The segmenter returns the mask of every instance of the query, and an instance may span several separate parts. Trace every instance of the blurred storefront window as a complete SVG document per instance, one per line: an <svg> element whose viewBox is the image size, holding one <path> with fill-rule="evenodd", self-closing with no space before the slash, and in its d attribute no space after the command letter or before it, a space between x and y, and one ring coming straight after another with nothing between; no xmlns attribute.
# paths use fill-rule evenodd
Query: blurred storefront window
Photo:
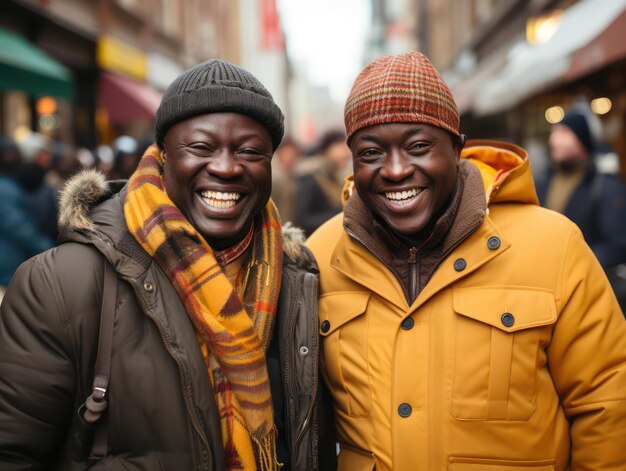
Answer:
<svg viewBox="0 0 626 471"><path fill-rule="evenodd" d="M28 95L22 92L12 92L4 93L3 105L2 110L3 122L2 135L7 134L16 137L15 134L18 129L23 128L30 130L31 117L31 113L28 100Z"/></svg>

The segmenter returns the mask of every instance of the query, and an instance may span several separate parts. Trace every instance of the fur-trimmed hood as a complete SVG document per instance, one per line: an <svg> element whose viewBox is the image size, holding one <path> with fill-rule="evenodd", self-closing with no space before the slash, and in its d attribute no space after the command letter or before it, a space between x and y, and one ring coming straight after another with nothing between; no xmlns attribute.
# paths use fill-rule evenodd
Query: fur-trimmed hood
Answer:
<svg viewBox="0 0 626 471"><path fill-rule="evenodd" d="M105 175L96 170L85 170L68 180L61 194L59 216L59 228L61 233L78 232L90 235L97 233L97 224L92 220L91 211L97 205L110 197L121 189L121 181L107 182ZM288 222L282 226L283 248L284 253L297 263L310 261L307 251L304 247L304 231Z"/></svg>
<svg viewBox="0 0 626 471"><path fill-rule="evenodd" d="M66 231L76 231L93 232L96 230L95 225L90 216L91 209L100 202L110 195L109 185L104 174L95 170L84 170L68 180L63 189L60 198L59 221L59 228L61 232Z"/></svg>

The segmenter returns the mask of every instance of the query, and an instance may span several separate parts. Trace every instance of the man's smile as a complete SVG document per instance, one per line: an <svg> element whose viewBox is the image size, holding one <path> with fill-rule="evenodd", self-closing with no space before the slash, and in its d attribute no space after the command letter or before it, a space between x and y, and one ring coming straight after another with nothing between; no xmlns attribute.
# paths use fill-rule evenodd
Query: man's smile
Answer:
<svg viewBox="0 0 626 471"><path fill-rule="evenodd" d="M387 199L392 202L396 204L405 204L409 203L419 195L425 188L412 188L412 189L400 191L390 192L385 192L384 194Z"/></svg>
<svg viewBox="0 0 626 471"><path fill-rule="evenodd" d="M213 207L213 208L224 209L230 208L235 206L240 198L241 198L242 194L238 192L230 192L208 191L204 191L199 193L207 205Z"/></svg>

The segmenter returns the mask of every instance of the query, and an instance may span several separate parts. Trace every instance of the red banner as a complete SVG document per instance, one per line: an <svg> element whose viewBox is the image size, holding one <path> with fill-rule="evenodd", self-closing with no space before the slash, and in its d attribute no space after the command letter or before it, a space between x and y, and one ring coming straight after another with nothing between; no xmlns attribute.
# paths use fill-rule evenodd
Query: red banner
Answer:
<svg viewBox="0 0 626 471"><path fill-rule="evenodd" d="M280 20L276 4L276 0L261 0L261 48L268 50L280 50L284 49L284 42L283 33L281 29Z"/></svg>

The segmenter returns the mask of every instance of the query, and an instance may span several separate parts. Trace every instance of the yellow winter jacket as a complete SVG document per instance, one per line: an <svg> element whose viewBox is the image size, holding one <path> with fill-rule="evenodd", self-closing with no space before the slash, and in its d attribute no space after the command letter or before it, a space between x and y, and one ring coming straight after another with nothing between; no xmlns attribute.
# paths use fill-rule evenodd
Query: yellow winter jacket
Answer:
<svg viewBox="0 0 626 471"><path fill-rule="evenodd" d="M539 207L525 150L509 144L479 141L469 144L461 154L481 169L489 207L482 224L444 260L415 301L409 307L399 282L369 251L345 233L341 214L324 224L308 241L321 270L319 307L323 354L323 372L334 399L340 444L339 471L386 470L404 471L435 470L471 471L626 470L626 323L603 271L575 225L561 215Z"/></svg>

